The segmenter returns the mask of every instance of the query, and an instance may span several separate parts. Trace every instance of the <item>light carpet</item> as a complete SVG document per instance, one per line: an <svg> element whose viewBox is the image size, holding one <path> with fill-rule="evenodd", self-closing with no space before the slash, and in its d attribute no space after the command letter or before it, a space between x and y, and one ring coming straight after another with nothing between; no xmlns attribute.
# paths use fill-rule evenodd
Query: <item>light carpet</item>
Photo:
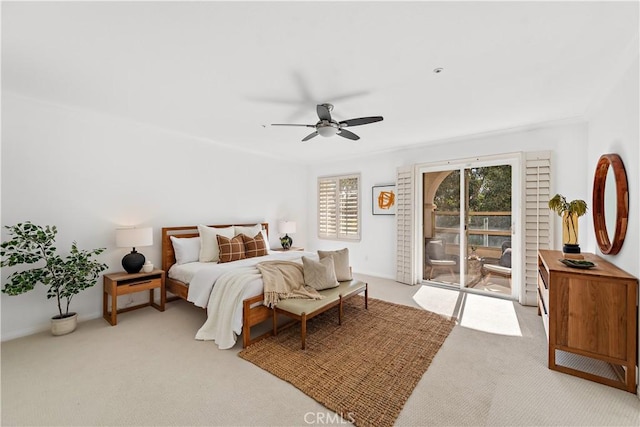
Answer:
<svg viewBox="0 0 640 427"><path fill-rule="evenodd" d="M364 297L357 296L345 301L342 325L338 325L338 306L308 321L306 349L301 350L300 322L273 337L256 342L238 355L291 384L342 417L358 426L392 426L410 395L456 323L449 318L427 311L374 299L369 299L369 309L364 309Z"/></svg>

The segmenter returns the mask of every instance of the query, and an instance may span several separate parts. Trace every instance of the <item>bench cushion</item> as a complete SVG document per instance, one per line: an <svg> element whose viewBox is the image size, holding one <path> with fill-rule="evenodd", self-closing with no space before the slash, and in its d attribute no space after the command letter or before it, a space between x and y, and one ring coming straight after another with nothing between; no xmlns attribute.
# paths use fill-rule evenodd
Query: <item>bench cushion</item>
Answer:
<svg viewBox="0 0 640 427"><path fill-rule="evenodd" d="M278 302L276 308L285 312L300 316L304 313L312 313L324 307L335 303L339 300L341 295L344 298L363 291L366 287L366 283L358 280L341 281L339 286L334 288L318 291L324 298L320 300L302 299L285 299Z"/></svg>

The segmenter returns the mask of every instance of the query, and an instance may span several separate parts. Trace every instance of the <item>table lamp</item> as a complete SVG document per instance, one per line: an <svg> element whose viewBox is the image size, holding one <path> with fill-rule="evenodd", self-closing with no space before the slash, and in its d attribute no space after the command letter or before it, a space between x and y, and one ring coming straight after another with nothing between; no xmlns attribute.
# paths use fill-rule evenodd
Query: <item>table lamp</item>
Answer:
<svg viewBox="0 0 640 427"><path fill-rule="evenodd" d="M122 261L122 265L127 273L138 273L142 268L145 262L145 256L136 251L136 247L147 246L151 246L153 243L152 227L148 227L144 228L122 228L116 229L116 247L131 247L132 251L123 257Z"/></svg>
<svg viewBox="0 0 640 427"><path fill-rule="evenodd" d="M278 226L279 232L285 234L285 236L280 238L281 244L284 250L289 250L292 245L292 238L287 234L291 233L292 234L296 232L296 223L292 221L280 221Z"/></svg>

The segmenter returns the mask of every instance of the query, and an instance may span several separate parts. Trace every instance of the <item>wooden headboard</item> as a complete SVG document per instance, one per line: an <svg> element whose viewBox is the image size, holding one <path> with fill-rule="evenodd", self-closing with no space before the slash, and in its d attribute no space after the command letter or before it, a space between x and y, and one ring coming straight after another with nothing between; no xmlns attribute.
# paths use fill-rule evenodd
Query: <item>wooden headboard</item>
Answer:
<svg viewBox="0 0 640 427"><path fill-rule="evenodd" d="M170 237L171 236L179 238L183 238L198 237L199 235L197 225L193 226L167 227L162 227L162 269L166 272L168 272L169 268L176 262L174 249ZM240 226L253 226L257 223L252 223L248 224L237 224L215 225L210 225L207 227L221 228L235 225ZM269 227L268 223L261 223L262 229L266 231L268 237L269 235Z"/></svg>

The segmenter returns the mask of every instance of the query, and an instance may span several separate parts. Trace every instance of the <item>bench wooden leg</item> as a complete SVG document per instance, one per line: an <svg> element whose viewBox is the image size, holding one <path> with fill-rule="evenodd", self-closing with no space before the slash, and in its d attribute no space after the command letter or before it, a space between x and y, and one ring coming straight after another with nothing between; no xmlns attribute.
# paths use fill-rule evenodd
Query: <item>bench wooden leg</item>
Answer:
<svg viewBox="0 0 640 427"><path fill-rule="evenodd" d="M339 297L340 298L339 303L339 325L342 325L343 313L343 298L341 294Z"/></svg>
<svg viewBox="0 0 640 427"><path fill-rule="evenodd" d="M365 309L368 309L368 283L365 283Z"/></svg>
<svg viewBox="0 0 640 427"><path fill-rule="evenodd" d="M277 335L277 311L274 307L273 309L272 323L273 333L274 336Z"/></svg>
<svg viewBox="0 0 640 427"><path fill-rule="evenodd" d="M307 317L306 313L302 313L301 318L301 343L302 341L301 347L303 351L305 349L306 341L306 329Z"/></svg>

